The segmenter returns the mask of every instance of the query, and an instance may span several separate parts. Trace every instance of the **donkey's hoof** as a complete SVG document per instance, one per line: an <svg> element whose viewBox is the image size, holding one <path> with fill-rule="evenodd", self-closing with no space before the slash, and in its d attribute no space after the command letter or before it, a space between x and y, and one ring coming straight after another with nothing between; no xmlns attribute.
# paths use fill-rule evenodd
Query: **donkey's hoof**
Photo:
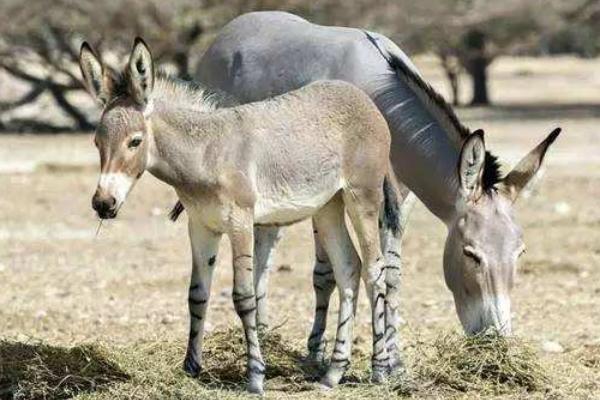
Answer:
<svg viewBox="0 0 600 400"><path fill-rule="evenodd" d="M314 389L322 391L330 391L334 388L320 382L315 382L314 385Z"/></svg>
<svg viewBox="0 0 600 400"><path fill-rule="evenodd" d="M264 392L262 382L259 382L251 379L248 384L247 387L247 391L252 394L261 395L259 396L264 396Z"/></svg>
<svg viewBox="0 0 600 400"><path fill-rule="evenodd" d="M325 355L324 351L310 351L306 359L307 363L311 364L309 365L319 366L323 365L325 362Z"/></svg>
<svg viewBox="0 0 600 400"><path fill-rule="evenodd" d="M345 371L342 369L334 368L330 367L325 375L320 379L320 384L330 389L336 387L340 381Z"/></svg>
<svg viewBox="0 0 600 400"><path fill-rule="evenodd" d="M388 374L388 368L383 368L379 367L377 368L373 368L373 370L371 376L371 382L375 384L381 384L386 382Z"/></svg>
<svg viewBox="0 0 600 400"><path fill-rule="evenodd" d="M188 374L193 377L198 377L202 369L199 363L191 356L186 356L183 366L184 371Z"/></svg>
<svg viewBox="0 0 600 400"><path fill-rule="evenodd" d="M391 356L389 365L388 374L391 377L401 377L405 376L407 372L403 361L402 358L398 357L392 358Z"/></svg>

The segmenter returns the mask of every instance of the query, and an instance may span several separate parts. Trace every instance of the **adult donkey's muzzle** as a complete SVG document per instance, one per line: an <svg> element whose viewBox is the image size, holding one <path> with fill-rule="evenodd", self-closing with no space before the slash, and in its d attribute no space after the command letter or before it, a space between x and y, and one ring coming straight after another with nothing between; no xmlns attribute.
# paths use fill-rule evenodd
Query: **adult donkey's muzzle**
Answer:
<svg viewBox="0 0 600 400"><path fill-rule="evenodd" d="M111 219L116 217L117 213L117 202L114 196L110 195L105 190L98 189L94 195L92 199L92 207L98 214L99 218L104 219Z"/></svg>

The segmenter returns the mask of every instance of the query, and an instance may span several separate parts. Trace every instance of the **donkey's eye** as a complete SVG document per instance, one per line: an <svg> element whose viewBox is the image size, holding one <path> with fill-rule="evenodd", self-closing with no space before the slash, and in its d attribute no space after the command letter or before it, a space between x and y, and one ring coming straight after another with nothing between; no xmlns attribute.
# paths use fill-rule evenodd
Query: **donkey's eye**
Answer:
<svg viewBox="0 0 600 400"><path fill-rule="evenodd" d="M465 246L463 249L463 254L475 262L479 265L482 261L480 255L476 252L474 248L470 246Z"/></svg>
<svg viewBox="0 0 600 400"><path fill-rule="evenodd" d="M524 255L527 251L526 247L524 246L523 246L520 251L518 257L520 257Z"/></svg>
<svg viewBox="0 0 600 400"><path fill-rule="evenodd" d="M140 136L136 136L132 138L128 145L129 148L134 148L139 146L142 142L142 137Z"/></svg>

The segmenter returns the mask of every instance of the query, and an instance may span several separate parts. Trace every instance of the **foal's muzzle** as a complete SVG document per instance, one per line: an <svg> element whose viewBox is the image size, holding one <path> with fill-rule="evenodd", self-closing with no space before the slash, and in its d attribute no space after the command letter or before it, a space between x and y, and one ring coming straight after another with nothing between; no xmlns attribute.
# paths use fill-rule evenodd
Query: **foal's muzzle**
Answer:
<svg viewBox="0 0 600 400"><path fill-rule="evenodd" d="M100 190L97 190L92 199L92 208L96 211L99 218L104 219L111 219L116 217L117 213L117 202L114 196L108 194Z"/></svg>

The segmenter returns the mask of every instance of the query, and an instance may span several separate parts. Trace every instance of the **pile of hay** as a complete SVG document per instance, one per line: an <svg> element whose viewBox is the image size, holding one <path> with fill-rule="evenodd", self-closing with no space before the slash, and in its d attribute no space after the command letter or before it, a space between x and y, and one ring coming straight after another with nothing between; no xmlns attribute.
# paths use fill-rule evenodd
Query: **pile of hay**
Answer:
<svg viewBox="0 0 600 400"><path fill-rule="evenodd" d="M70 348L58 347L40 343L23 343L8 341L0 341L0 399L67 399L81 393L101 390L111 383L125 380L129 377L114 362L109 359L105 350L97 345L83 345Z"/></svg>
<svg viewBox="0 0 600 400"><path fill-rule="evenodd" d="M480 394L499 394L513 392L521 392L544 391L548 389L549 381L545 370L539 361L536 352L530 344L514 337L505 337L490 334L467 337L455 333L439 335L432 343L422 343L416 346L422 348L421 356L415 360L415 370L416 378L419 382L420 390L436 386L438 391L444 387L454 391L474 391Z"/></svg>
<svg viewBox="0 0 600 400"><path fill-rule="evenodd" d="M310 364L304 358L304 353L300 348L299 344L290 342L275 331L271 330L263 333L260 338L261 349L266 366L266 383L268 389L297 391L302 390L308 390L312 388L311 382L315 381L320 375L322 366ZM206 337L203 347L203 370L199 378L203 383L212 387L229 388L242 388L246 379L246 349L244 337L241 329L236 328L214 332Z"/></svg>

